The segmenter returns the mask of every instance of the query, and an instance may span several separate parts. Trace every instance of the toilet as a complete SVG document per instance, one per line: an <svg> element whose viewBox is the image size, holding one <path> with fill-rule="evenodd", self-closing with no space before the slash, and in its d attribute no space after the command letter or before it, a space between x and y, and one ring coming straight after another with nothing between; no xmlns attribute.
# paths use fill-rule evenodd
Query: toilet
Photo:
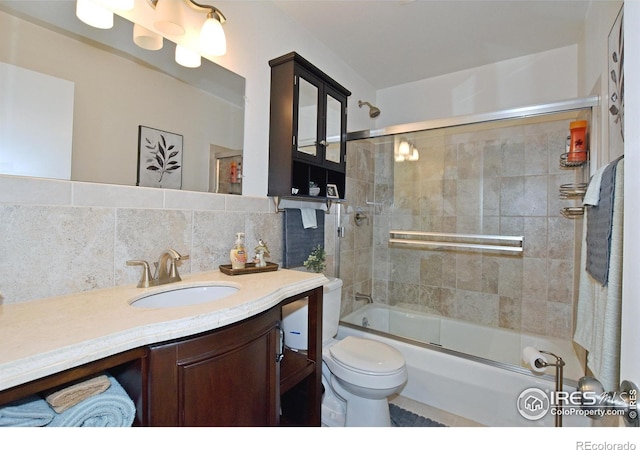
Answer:
<svg viewBox="0 0 640 450"><path fill-rule="evenodd" d="M324 285L323 304L322 380L324 388L322 403L322 426L362 426L377 427L390 426L388 397L399 391L407 380L407 370L403 355L393 347L377 341L353 336L348 336L340 341L336 339L339 323L342 288L342 280L337 278L329 278L329 282ZM299 300L283 307L283 322L285 346L296 351L307 351L307 300Z"/></svg>

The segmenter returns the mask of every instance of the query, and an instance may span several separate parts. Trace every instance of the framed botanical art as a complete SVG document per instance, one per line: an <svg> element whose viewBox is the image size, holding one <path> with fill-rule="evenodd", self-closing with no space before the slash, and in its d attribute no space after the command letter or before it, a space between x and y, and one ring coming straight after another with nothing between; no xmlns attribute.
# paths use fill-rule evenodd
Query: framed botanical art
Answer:
<svg viewBox="0 0 640 450"><path fill-rule="evenodd" d="M623 18L623 10L621 9L610 32L608 39L608 69L609 117L609 153L611 159L624 153L624 41Z"/></svg>
<svg viewBox="0 0 640 450"><path fill-rule="evenodd" d="M138 153L138 163L137 186L154 187L172 189L181 189L182 179L183 137L180 135L144 126L139 126Z"/></svg>

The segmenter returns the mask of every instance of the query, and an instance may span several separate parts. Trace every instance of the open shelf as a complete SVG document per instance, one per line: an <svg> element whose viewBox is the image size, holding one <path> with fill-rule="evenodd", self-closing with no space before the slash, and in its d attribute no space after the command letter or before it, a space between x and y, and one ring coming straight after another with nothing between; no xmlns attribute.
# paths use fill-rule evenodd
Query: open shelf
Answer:
<svg viewBox="0 0 640 450"><path fill-rule="evenodd" d="M315 371L315 362L308 359L306 355L304 354L286 349L284 358L281 362L281 372L280 385L281 393L284 394Z"/></svg>

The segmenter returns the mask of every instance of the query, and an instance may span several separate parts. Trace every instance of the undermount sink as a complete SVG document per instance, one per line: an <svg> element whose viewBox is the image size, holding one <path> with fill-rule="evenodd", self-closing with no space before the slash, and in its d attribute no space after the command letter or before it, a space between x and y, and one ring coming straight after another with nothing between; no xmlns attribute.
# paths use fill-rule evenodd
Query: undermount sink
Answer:
<svg viewBox="0 0 640 450"><path fill-rule="evenodd" d="M205 286L199 286L178 288L145 296L132 302L130 306L146 308L162 308L183 306L187 306L205 303L221 299L235 293L239 290L237 287L222 285L209 285Z"/></svg>

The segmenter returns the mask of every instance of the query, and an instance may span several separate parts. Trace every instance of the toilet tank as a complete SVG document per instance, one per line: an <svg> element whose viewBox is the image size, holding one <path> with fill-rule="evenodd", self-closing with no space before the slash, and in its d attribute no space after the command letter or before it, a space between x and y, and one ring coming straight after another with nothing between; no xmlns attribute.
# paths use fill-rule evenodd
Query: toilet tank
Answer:
<svg viewBox="0 0 640 450"><path fill-rule="evenodd" d="M296 350L307 350L308 346L308 299L305 298L286 305L282 307L284 339L285 345L290 348ZM340 316L342 285L342 280L338 278L328 278L329 281L323 286L323 321L322 325L323 333L322 340L325 342L331 339L337 334Z"/></svg>

